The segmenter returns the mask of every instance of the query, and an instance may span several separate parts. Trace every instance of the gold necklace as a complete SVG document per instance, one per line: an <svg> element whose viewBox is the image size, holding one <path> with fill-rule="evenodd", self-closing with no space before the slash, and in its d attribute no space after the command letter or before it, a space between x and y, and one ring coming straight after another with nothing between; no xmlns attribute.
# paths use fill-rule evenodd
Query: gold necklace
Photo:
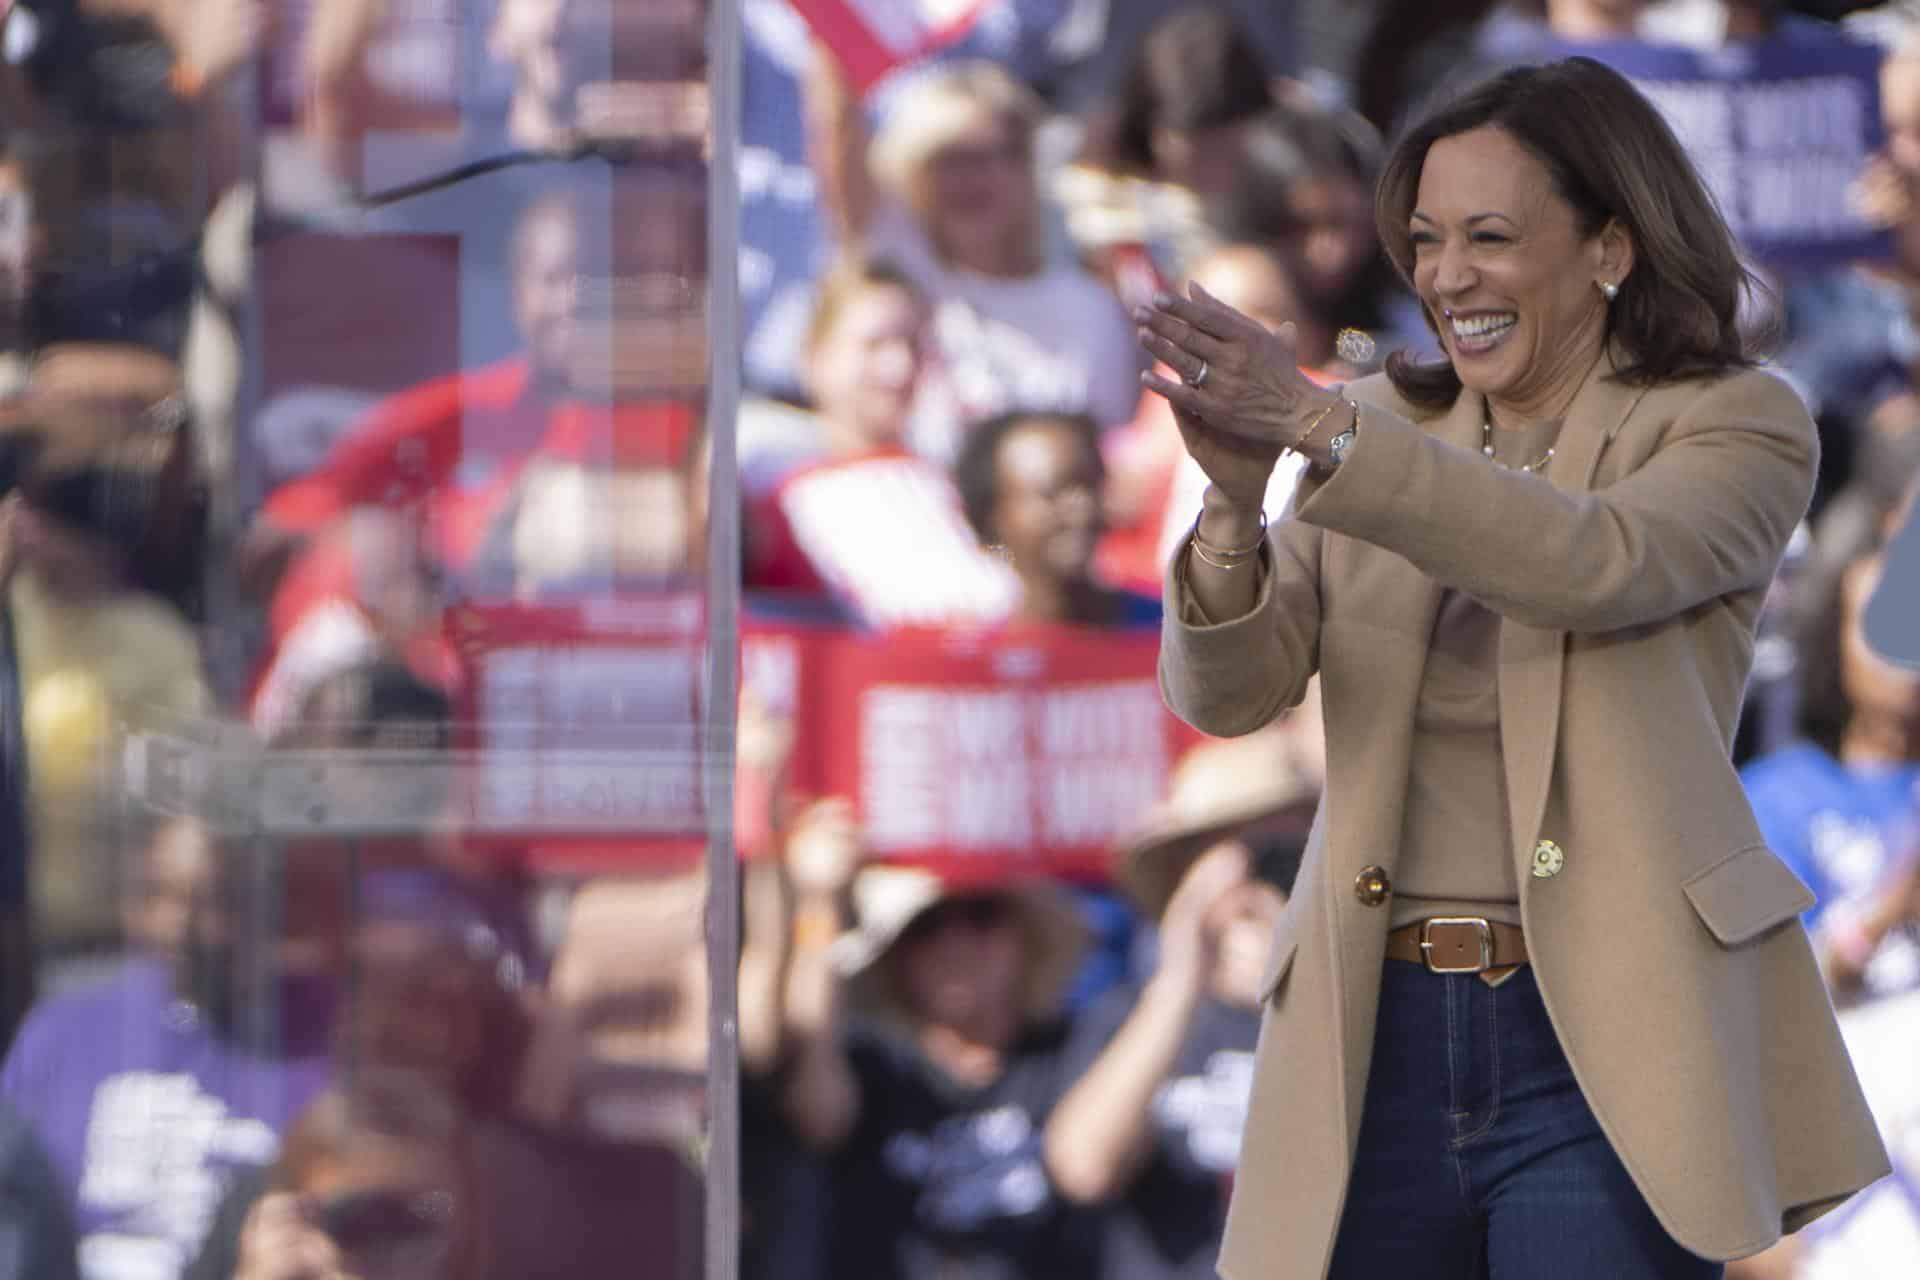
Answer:
<svg viewBox="0 0 1920 1280"><path fill-rule="evenodd" d="M1507 467L1525 473L1537 472L1551 461L1555 454L1555 446L1549 446L1543 455L1533 461L1517 468ZM1490 460L1494 460L1494 449L1490 416L1483 416L1483 433L1482 454Z"/></svg>

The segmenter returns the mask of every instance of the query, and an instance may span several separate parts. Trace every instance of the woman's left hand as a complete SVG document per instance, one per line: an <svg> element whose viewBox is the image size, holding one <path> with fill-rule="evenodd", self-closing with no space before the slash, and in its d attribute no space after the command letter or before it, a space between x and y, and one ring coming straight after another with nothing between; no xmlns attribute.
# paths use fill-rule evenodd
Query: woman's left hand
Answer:
<svg viewBox="0 0 1920 1280"><path fill-rule="evenodd" d="M1293 325L1289 323L1274 331L1215 298L1196 283L1190 286L1190 298L1161 294L1151 308L1138 308L1135 314L1144 348L1182 379L1176 383L1153 371L1143 375L1143 384L1208 427L1277 449L1299 448L1321 411L1339 403L1339 398L1310 381L1298 370Z"/></svg>

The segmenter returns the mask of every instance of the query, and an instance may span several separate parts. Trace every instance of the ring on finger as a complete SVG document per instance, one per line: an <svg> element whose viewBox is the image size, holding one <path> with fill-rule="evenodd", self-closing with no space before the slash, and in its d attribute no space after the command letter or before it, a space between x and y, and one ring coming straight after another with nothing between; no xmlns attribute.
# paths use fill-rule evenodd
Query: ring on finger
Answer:
<svg viewBox="0 0 1920 1280"><path fill-rule="evenodd" d="M1188 386L1194 389L1200 389L1206 381L1210 372L1210 366L1208 361L1202 357L1198 369L1190 376L1186 380Z"/></svg>

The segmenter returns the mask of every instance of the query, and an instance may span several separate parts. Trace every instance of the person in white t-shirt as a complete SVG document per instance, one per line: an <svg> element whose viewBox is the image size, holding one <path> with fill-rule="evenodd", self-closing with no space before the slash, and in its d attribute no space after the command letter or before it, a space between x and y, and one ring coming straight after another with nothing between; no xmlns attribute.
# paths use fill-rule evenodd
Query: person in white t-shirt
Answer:
<svg viewBox="0 0 1920 1280"><path fill-rule="evenodd" d="M1104 427L1128 421L1137 398L1140 359L1131 324L1115 296L1076 264L1049 255L1033 142L1045 111L1037 97L994 64L958 61L926 72L900 87L871 143L862 104L853 97L830 54L821 50L808 86L809 132L820 189L841 237L899 264L932 300L935 366L917 405L910 441L915 451L943 462L953 456L966 423L1009 410L1086 413Z"/></svg>

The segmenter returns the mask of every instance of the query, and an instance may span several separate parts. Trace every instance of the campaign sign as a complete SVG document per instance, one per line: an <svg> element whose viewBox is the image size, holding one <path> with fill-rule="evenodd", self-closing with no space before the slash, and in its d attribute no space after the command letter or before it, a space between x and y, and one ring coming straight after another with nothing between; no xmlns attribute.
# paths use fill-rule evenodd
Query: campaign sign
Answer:
<svg viewBox="0 0 1920 1280"><path fill-rule="evenodd" d="M1792 31L1769 40L1709 51L1625 41L1561 47L1560 52L1586 54L1623 72L1660 109L1691 156L1741 244L1758 260L1775 267L1803 267L1887 255L1890 244L1854 207L1852 192L1869 158L1884 142L1878 82L1881 51L1837 36L1813 38Z"/></svg>
<svg viewBox="0 0 1920 1280"><path fill-rule="evenodd" d="M985 0L793 0L793 6L823 43L832 51L853 90L862 95L898 67L928 56L965 35L985 6Z"/></svg>
<svg viewBox="0 0 1920 1280"><path fill-rule="evenodd" d="M706 638L704 602L695 594L547 605L460 606L449 613L449 636L465 667L461 722L467 759L463 829L473 843L516 852L550 871L684 863L703 854L707 829L702 704Z"/></svg>
<svg viewBox="0 0 1920 1280"><path fill-rule="evenodd" d="M854 796L871 852L884 860L928 866L959 882L1020 869L1088 880L1106 877L1112 848L1136 830L1143 816L1163 795L1170 764L1195 737L1164 706L1155 676L1158 636L1153 631L1111 632L1071 627L929 630L835 636L815 646L796 748L818 793Z"/></svg>

